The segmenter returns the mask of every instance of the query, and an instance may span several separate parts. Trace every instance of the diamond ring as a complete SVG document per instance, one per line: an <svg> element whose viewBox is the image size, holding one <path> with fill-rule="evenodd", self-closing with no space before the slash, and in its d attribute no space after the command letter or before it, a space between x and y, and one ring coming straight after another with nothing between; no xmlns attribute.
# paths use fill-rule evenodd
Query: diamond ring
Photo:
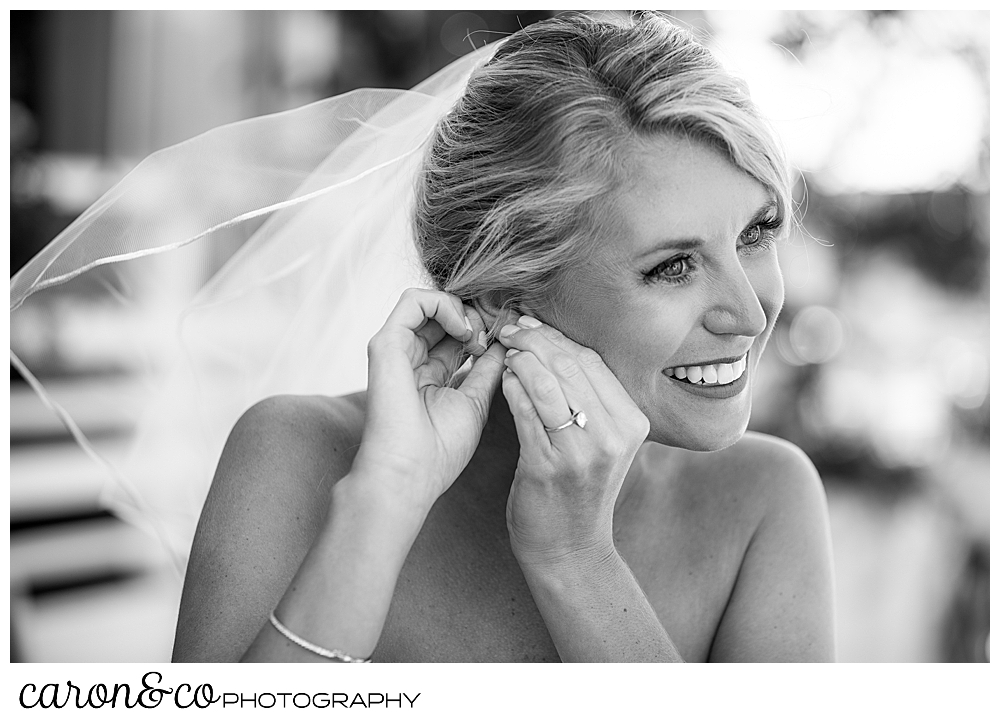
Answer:
<svg viewBox="0 0 1000 723"><path fill-rule="evenodd" d="M556 427L544 427L545 431L549 433L562 430L574 424L578 425L582 430L586 425L588 420L584 412L582 410L573 413L570 419L566 422Z"/></svg>

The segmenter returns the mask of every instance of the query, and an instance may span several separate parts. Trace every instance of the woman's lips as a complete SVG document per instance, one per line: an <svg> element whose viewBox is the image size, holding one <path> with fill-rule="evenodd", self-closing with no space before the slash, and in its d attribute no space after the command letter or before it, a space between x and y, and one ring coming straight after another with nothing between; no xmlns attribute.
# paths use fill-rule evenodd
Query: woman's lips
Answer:
<svg viewBox="0 0 1000 723"><path fill-rule="evenodd" d="M664 369L664 374L672 381L685 390L697 395L713 398L724 398L737 395L745 388L748 375L748 354L744 355L731 363L725 362Z"/></svg>

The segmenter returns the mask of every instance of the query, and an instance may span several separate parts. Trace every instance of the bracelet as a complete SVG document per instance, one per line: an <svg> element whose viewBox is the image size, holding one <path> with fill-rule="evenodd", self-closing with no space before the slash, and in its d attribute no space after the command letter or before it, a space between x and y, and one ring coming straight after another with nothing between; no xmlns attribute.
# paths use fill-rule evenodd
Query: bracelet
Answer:
<svg viewBox="0 0 1000 723"><path fill-rule="evenodd" d="M303 648L323 657L350 663L372 663L372 658L362 658L354 657L337 650L329 650L309 642L298 636L282 624L276 617L273 611L269 615L269 620L276 630L289 640Z"/></svg>

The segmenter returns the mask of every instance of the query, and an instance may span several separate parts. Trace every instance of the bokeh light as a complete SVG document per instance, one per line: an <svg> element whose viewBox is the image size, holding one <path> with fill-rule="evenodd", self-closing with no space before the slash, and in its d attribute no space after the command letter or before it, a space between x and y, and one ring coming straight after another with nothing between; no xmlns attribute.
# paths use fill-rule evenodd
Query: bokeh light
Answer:
<svg viewBox="0 0 1000 723"><path fill-rule="evenodd" d="M976 45L988 46L988 16L987 12L919 11L874 15L862 11L801 13L755 10L707 12L716 32L712 40L729 64L746 78L758 103L779 131L797 168L816 174L816 182L830 193L864 192L895 193L946 187L957 182L981 186L984 180L980 163L982 133L988 122L988 105L984 87L989 77L965 58Z"/></svg>
<svg viewBox="0 0 1000 723"><path fill-rule="evenodd" d="M838 354L844 343L844 326L838 314L833 310L824 306L809 306L797 312L792 320L788 333L789 348L794 355L795 360L801 363L821 364L830 361Z"/></svg>

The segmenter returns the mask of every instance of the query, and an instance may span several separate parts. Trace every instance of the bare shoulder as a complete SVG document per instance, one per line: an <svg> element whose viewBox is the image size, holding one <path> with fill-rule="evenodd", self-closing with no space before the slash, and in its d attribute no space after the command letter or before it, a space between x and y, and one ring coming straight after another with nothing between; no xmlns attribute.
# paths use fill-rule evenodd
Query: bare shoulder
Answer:
<svg viewBox="0 0 1000 723"><path fill-rule="evenodd" d="M767 435L749 434L731 448L706 457L705 463L725 472L731 481L738 480L741 500L756 519L727 608L713 643L711 659L723 661L787 661L832 660L834 656L833 629L833 583L832 554L826 498L820 476L807 456L796 445Z"/></svg>
<svg viewBox="0 0 1000 723"><path fill-rule="evenodd" d="M316 396L276 396L260 401L245 412L234 427L225 446L200 517L187 568L174 647L175 661L237 660L255 636L298 567L326 517L334 484L349 471L360 442L364 419L364 393L336 398Z"/></svg>
<svg viewBox="0 0 1000 723"><path fill-rule="evenodd" d="M769 506L776 505L780 506L823 494L822 482L816 468L806 454L795 444L773 436L749 431L735 444L725 450L706 456L712 458L711 464L722 465L745 484L747 492L754 495Z"/></svg>
<svg viewBox="0 0 1000 723"><path fill-rule="evenodd" d="M818 476L812 463L804 452L796 445L786 440L769 435L755 432L747 432L740 441L727 450L751 463L762 472L818 480Z"/></svg>
<svg viewBox="0 0 1000 723"><path fill-rule="evenodd" d="M735 444L727 451L734 456L739 465L746 470L747 476L764 491L781 496L794 490L799 490L806 493L822 491L823 486L815 466L806 454L797 446L786 440L755 432L747 432L740 441Z"/></svg>
<svg viewBox="0 0 1000 723"><path fill-rule="evenodd" d="M633 486L625 491L617 519L620 548L677 645L690 660L789 660L826 659L830 653L832 579L825 499L820 477L806 455L793 444L767 435L748 434L731 447L716 452L697 452L650 443L643 446L634 466Z"/></svg>
<svg viewBox="0 0 1000 723"><path fill-rule="evenodd" d="M230 516L234 509L246 509L239 501L267 501L270 508L301 502L314 506L328 500L333 484L349 471L360 442L364 419L364 393L341 397L281 395L267 398L250 407L235 424L221 456L198 530L211 522L219 502L224 502L223 511Z"/></svg>
<svg viewBox="0 0 1000 723"><path fill-rule="evenodd" d="M794 483L794 479L807 485L810 480L819 480L814 467L804 452L796 445L783 439L762 433L748 432L737 442L722 451L699 454L706 464L733 471L742 470L741 476L762 483L779 480L779 483Z"/></svg>
<svg viewBox="0 0 1000 723"><path fill-rule="evenodd" d="M707 453L668 448L653 444L644 446L641 466L654 484L659 481L660 470L675 469L679 471L671 482L674 493L666 501L672 506L681 501L685 509L697 516L714 518L729 529L739 529L750 536L765 517L825 498L822 483L816 469L805 453L794 444L769 435L748 432L735 444L723 450Z"/></svg>
<svg viewBox="0 0 1000 723"><path fill-rule="evenodd" d="M229 444L245 444L258 445L263 442L267 451L276 454L281 454L291 445L315 442L324 442L323 448L328 449L331 442L334 448L348 448L353 444L359 444L364 418L365 392L340 397L281 395L265 398L248 409L237 422L230 436Z"/></svg>

